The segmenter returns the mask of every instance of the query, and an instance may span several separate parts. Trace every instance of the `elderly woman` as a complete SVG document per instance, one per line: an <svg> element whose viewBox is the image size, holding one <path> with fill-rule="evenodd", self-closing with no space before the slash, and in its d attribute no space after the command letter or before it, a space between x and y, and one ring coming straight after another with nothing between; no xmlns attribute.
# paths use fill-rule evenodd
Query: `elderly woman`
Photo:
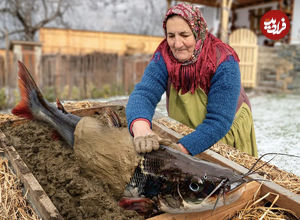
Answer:
<svg viewBox="0 0 300 220"><path fill-rule="evenodd" d="M196 130L180 139L177 146L182 152L193 155L201 153L219 141L227 144L257 157L257 150L251 110L249 101L241 85L239 65L239 58L232 48L215 37L207 31L207 25L198 8L188 4L179 4L169 9L163 23L165 38L160 44L155 52L151 61L145 70L142 80L138 83L130 96L126 109L126 114L130 132L134 137L135 151L143 153L158 149L159 145L158 137L153 133L151 123L157 103L160 101L162 95L166 90L167 98L167 109L170 117Z"/></svg>

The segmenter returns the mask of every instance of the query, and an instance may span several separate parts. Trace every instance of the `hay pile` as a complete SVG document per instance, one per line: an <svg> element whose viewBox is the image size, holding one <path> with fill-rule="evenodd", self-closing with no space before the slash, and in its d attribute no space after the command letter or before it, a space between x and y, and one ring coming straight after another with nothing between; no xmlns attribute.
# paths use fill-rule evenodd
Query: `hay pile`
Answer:
<svg viewBox="0 0 300 220"><path fill-rule="evenodd" d="M9 114L0 114L0 122L2 122L7 121L5 122L9 121L13 121L19 119L19 117Z"/></svg>
<svg viewBox="0 0 300 220"><path fill-rule="evenodd" d="M282 219L289 220L296 220L298 219L295 213L289 210L277 207L273 207L280 195L276 195L275 194L276 198L273 202L270 207L266 207L263 202L263 198L264 199L270 195L272 195L269 193L264 196L246 205L247 206L235 214L232 218L229 219L234 220L241 220L239 219L248 220L258 219L260 220L264 219L269 220L284 220Z"/></svg>
<svg viewBox="0 0 300 220"><path fill-rule="evenodd" d="M64 108L68 111L73 110L81 109L85 108L89 108L103 106L103 103L98 102L84 101L80 101L78 102L69 102L63 103Z"/></svg>
<svg viewBox="0 0 300 220"><path fill-rule="evenodd" d="M22 185L20 181L11 170L9 167L7 159L0 158L0 219L27 219L25 220L31 219L33 220L40 219L38 216L28 203L26 199L26 192L24 196L22 190ZM2 152L1 147L0 152Z"/></svg>
<svg viewBox="0 0 300 220"><path fill-rule="evenodd" d="M248 220L258 219L261 220L265 219L268 220L284 220L282 219L289 220L296 220L298 219L295 213L292 211L274 206L277 201L279 197L279 195L274 193L270 193L270 192L259 198L257 198L257 195L260 189L261 188L259 188L253 197L252 201L247 204L244 208L237 212L234 216L229 219L232 220L241 220L239 219ZM264 201L268 196L273 196L274 198L272 202L266 205Z"/></svg>

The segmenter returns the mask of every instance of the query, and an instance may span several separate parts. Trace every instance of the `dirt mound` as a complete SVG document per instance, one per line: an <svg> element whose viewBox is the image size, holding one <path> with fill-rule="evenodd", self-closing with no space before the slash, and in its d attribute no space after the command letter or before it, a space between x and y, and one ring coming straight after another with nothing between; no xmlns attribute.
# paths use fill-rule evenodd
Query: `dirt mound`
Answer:
<svg viewBox="0 0 300 220"><path fill-rule="evenodd" d="M30 122L7 128L7 126L1 128L7 137L7 144L12 144L16 149L23 160L37 179L61 214L66 219L144 219L133 211L126 211L119 207L114 197L110 192L109 186L103 184L101 180L87 174L82 171L77 163L73 150L62 140L53 140L53 131L48 125L31 121ZM116 109L122 117L124 114L124 109Z"/></svg>

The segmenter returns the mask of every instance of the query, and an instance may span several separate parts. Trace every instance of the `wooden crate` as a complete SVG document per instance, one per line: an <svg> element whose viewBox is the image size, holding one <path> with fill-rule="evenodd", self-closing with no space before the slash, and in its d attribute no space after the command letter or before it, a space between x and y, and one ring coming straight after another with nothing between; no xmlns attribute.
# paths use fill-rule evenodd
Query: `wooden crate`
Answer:
<svg viewBox="0 0 300 220"><path fill-rule="evenodd" d="M246 203L252 199L254 193L258 191L258 195L258 196L262 196L269 192L280 195L280 196L275 205L295 212L297 216L300 216L300 196L272 182L262 182L259 191L258 190L260 184L260 183L254 181L245 185L245 192L239 200L229 205L217 208L214 212L210 211L206 211L197 213L171 214L166 213L150 218L152 220L180 220L187 219L191 220L212 219L221 219L226 216L230 216L243 207ZM25 164L22 160L13 146L6 146L4 140L4 134L0 132L0 143L3 147L5 151L5 155L9 160L13 167L17 175L23 183L26 191L28 191L28 197L43 219L62 219L57 210L38 182L30 172ZM249 170L224 157L210 150L206 150L205 152L201 153L200 158L228 167L239 173L245 174ZM153 120L153 130L161 136L176 141L183 136ZM76 110L71 113L81 116L93 115L100 112L103 107L119 105L125 106L126 100L121 102L115 101L103 104L103 106ZM27 120L17 118L3 123L7 123L7 126L13 126L22 123L26 123ZM253 174L248 177L252 179L263 179L263 177L257 174ZM272 202L274 198L270 197L265 198Z"/></svg>

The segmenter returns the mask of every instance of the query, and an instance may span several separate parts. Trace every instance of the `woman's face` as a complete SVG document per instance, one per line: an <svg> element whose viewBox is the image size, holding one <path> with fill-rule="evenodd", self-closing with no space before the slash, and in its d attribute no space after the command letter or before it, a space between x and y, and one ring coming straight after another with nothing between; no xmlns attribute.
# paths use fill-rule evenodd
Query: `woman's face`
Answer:
<svg viewBox="0 0 300 220"><path fill-rule="evenodd" d="M167 42L175 58L180 62L184 62L191 58L193 54L195 48L196 42L195 38L188 24L184 19L179 16L176 15L169 18L166 23L167 37Z"/></svg>

